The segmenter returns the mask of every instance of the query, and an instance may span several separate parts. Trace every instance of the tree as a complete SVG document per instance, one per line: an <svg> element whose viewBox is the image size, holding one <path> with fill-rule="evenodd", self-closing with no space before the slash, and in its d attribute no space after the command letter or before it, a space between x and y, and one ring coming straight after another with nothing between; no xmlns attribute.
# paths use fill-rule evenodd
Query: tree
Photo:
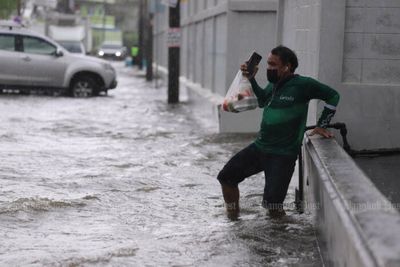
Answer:
<svg viewBox="0 0 400 267"><path fill-rule="evenodd" d="M8 20L12 14L17 14L17 1L13 0L0 0L0 19L3 19Z"/></svg>

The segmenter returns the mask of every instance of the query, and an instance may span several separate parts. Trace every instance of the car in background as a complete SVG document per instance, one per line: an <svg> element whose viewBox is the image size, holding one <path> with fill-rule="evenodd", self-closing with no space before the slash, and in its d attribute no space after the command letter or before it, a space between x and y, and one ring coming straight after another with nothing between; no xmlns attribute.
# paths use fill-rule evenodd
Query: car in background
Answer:
<svg viewBox="0 0 400 267"><path fill-rule="evenodd" d="M98 50L98 51L97 55L102 58L107 58L119 60L124 60L127 55L127 48L121 44L115 43L103 43Z"/></svg>
<svg viewBox="0 0 400 267"><path fill-rule="evenodd" d="M85 55L86 53L85 48L82 42L78 41L57 41L57 43L61 45L64 48L71 53L81 54Z"/></svg>
<svg viewBox="0 0 400 267"><path fill-rule="evenodd" d="M89 97L116 88L117 83L115 70L110 63L104 60L89 56L70 53L60 45L47 37L31 31L12 22L8 22L0 21L0 91L11 89L17 89L18 91L27 92L34 89L57 90L75 97Z"/></svg>

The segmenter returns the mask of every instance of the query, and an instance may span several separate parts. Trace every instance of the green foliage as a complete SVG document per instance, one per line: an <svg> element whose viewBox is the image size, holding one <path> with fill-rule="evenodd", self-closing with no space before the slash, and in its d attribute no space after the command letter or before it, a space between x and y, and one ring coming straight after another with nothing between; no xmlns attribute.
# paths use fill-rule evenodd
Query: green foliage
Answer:
<svg viewBox="0 0 400 267"><path fill-rule="evenodd" d="M17 1L15 0L0 0L0 19L9 19L10 17L13 13L16 14L17 5Z"/></svg>

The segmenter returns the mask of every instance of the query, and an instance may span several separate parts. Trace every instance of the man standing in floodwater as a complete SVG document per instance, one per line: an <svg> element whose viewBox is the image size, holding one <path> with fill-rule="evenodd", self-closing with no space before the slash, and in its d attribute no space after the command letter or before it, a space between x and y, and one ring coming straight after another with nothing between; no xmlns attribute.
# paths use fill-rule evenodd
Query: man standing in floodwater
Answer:
<svg viewBox="0 0 400 267"><path fill-rule="evenodd" d="M294 171L297 155L301 146L307 119L308 104L311 99L319 99L325 101L325 107L318 121L317 126L310 135L318 134L326 138L334 137L326 128L334 114L340 97L334 89L311 78L293 74L298 66L298 60L296 55L290 48L279 46L271 50L267 62L267 76L269 83L265 89L261 88L254 78L258 68L251 74L247 70L247 62L241 66L242 73L250 82L258 101L259 107L264 109L259 133L257 139L251 144L239 152L230 159L219 173L217 178L221 184L227 212L229 218L237 218L239 214L239 191L238 184L248 177L263 171L265 175L265 183L262 206L269 211L271 216L284 216L283 202L286 196L289 184Z"/></svg>

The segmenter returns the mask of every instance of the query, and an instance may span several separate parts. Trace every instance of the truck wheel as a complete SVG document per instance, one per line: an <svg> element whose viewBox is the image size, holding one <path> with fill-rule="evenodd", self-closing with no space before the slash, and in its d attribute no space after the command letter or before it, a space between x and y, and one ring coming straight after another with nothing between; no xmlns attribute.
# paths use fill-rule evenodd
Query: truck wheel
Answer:
<svg viewBox="0 0 400 267"><path fill-rule="evenodd" d="M95 92L95 88L96 84L94 79L88 76L82 76L74 79L71 86L71 94L73 97L82 98L89 97L93 96Z"/></svg>

